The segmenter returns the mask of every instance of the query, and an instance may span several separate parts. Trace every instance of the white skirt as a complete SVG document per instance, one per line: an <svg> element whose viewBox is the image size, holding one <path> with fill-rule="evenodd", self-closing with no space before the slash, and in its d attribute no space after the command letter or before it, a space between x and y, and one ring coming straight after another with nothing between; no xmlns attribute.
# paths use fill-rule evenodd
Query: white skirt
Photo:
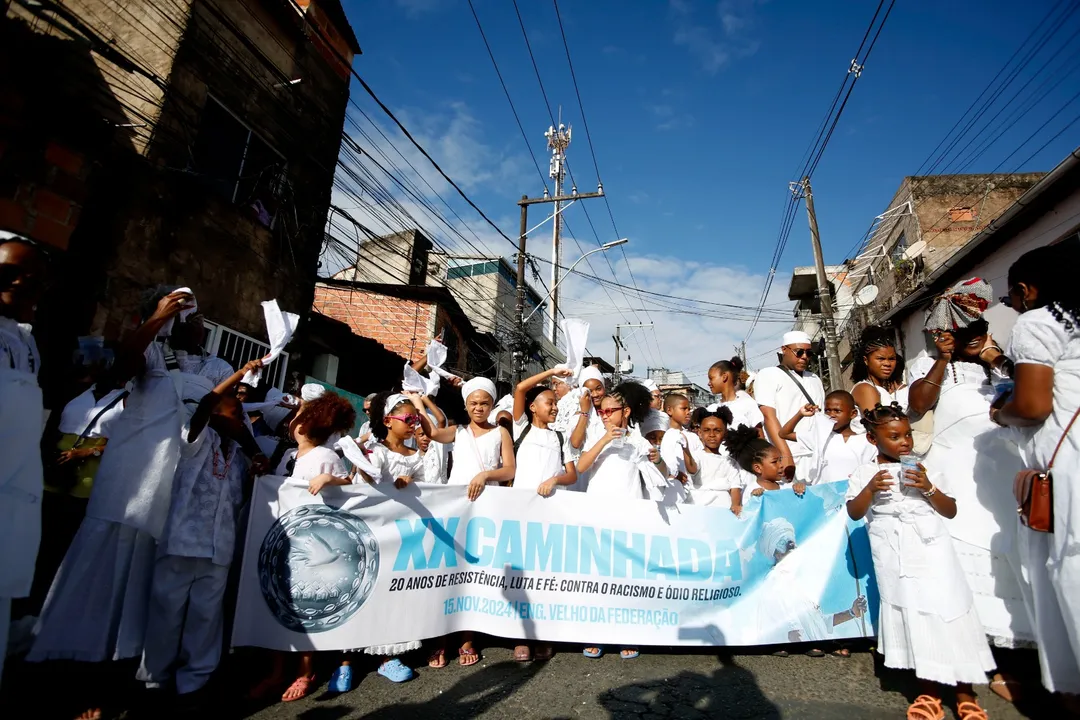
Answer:
<svg viewBox="0 0 1080 720"><path fill-rule="evenodd" d="M1004 648L1035 647L1035 635L1024 602L1024 596L1018 576L1007 557L953 538L953 544L961 566L973 595L974 606L991 645Z"/></svg>
<svg viewBox="0 0 1080 720"><path fill-rule="evenodd" d="M150 587L156 553L156 542L151 535L121 524L87 517L82 523L52 584L35 631L37 636L27 659L32 662L61 659L93 662L138 657L143 652Z"/></svg>
<svg viewBox="0 0 1080 720"><path fill-rule="evenodd" d="M995 670L995 662L974 605L968 612L951 622L947 622L939 616L902 608L882 602L879 616L878 651L883 654L886 667L897 669L913 669L918 678L948 685L960 683L987 684L987 673Z"/></svg>
<svg viewBox="0 0 1080 720"><path fill-rule="evenodd" d="M369 647L364 649L364 653L370 655L390 657L398 656L410 651L418 649L422 646L420 641L411 641L409 642Z"/></svg>

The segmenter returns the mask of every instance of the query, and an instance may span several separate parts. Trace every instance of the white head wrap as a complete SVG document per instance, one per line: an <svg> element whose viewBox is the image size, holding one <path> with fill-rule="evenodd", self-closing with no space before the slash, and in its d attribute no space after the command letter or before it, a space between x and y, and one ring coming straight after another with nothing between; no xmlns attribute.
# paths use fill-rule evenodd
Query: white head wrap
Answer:
<svg viewBox="0 0 1080 720"><path fill-rule="evenodd" d="M584 386L587 381L592 380L600 381L603 385L604 380L603 376L598 367L594 366L589 366L582 369L578 379L580 385Z"/></svg>
<svg viewBox="0 0 1080 720"><path fill-rule="evenodd" d="M573 375L564 377L562 376L555 375L551 377L552 382L559 382L567 384L571 389L577 385L577 381ZM560 369L568 368L568 364L561 363L554 366L555 368Z"/></svg>
<svg viewBox="0 0 1080 720"><path fill-rule="evenodd" d="M499 413L504 411L512 414L513 404L513 396L508 394L500 398L489 415L488 422L494 424L497 422L497 418Z"/></svg>
<svg viewBox="0 0 1080 720"><path fill-rule="evenodd" d="M650 393L659 391L659 388L655 381L650 378L648 378L640 382L644 387L650 391Z"/></svg>
<svg viewBox="0 0 1080 720"><path fill-rule="evenodd" d="M309 383L302 386L301 391L301 399L305 402L310 402L320 397L326 393L326 388L320 384L314 383Z"/></svg>
<svg viewBox="0 0 1080 720"><path fill-rule="evenodd" d="M412 402L405 395L399 393L393 394L387 397L384 409L384 416L387 416L397 406L403 402Z"/></svg>
<svg viewBox="0 0 1080 720"><path fill-rule="evenodd" d="M490 396L493 403L495 402L497 392L494 384L491 380L481 377L476 377L465 382L462 386L461 392L463 400L467 400L472 393L478 391L484 391Z"/></svg>
<svg viewBox="0 0 1080 720"><path fill-rule="evenodd" d="M670 419L668 415L658 410L652 409L645 418L641 426L641 434L647 437L649 433L657 431L664 431L670 427Z"/></svg>
<svg viewBox="0 0 1080 720"><path fill-rule="evenodd" d="M806 332L800 331L789 331L783 335L782 342L782 346L787 346L812 343L810 336Z"/></svg>
<svg viewBox="0 0 1080 720"><path fill-rule="evenodd" d="M758 541L758 549L766 558L770 564L775 564L775 552L787 552L787 543L795 541L795 531L790 522L783 518L776 518L765 523Z"/></svg>

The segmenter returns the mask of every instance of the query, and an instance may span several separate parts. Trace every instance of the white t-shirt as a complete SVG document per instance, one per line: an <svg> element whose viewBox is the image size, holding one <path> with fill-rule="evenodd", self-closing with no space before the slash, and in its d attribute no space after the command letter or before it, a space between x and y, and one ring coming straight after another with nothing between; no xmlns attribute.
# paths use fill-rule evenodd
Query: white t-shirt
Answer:
<svg viewBox="0 0 1080 720"><path fill-rule="evenodd" d="M799 442L811 452L813 457L809 473L805 480L808 485L846 480L859 466L876 461L878 451L866 438L865 434L856 433L845 441L842 435L834 431L835 425L826 415L819 413L807 419L806 428L797 431Z"/></svg>
<svg viewBox="0 0 1080 720"><path fill-rule="evenodd" d="M736 398L729 402L721 402L708 406L709 411L714 411L720 407L726 407L731 411L733 418L733 427L743 426L756 427L764 424L764 417L760 410L758 402L745 391L739 390L736 394ZM782 423L787 422L785 418Z"/></svg>
<svg viewBox="0 0 1080 720"><path fill-rule="evenodd" d="M781 427L807 404L807 399L791 375L779 367L769 367L760 371L754 383L755 398L759 406L773 408L776 412L777 419ZM824 389L820 379L813 373L805 372L797 378L817 407L824 407ZM793 457L808 456L810 452L799 442L788 442ZM796 436L800 434L807 425L805 417L796 425Z"/></svg>
<svg viewBox="0 0 1080 720"><path fill-rule="evenodd" d="M730 509L731 505L730 490L744 488L748 481L747 474L738 466L722 447L718 453L704 452L694 456L699 465L699 471L693 477L693 487L692 494L696 505L712 506Z"/></svg>
<svg viewBox="0 0 1080 720"><path fill-rule="evenodd" d="M566 471L564 463L572 460L568 447L569 439L564 433L561 450L558 436L553 429L542 429L535 426L529 427L528 416L524 414L514 422L513 431L514 441L518 441L528 426L528 431L518 448L516 458L516 473L513 487L534 490L543 482Z"/></svg>
<svg viewBox="0 0 1080 720"><path fill-rule="evenodd" d="M285 452L276 471L275 475L290 477L297 480L307 482L322 474L328 474L342 478L347 477L349 473L336 451L327 446L323 445L311 449L301 457L297 457L297 449L293 448ZM357 474L354 483L361 479ZM292 462L291 472L288 468Z"/></svg>
<svg viewBox="0 0 1080 720"><path fill-rule="evenodd" d="M117 389L111 391L98 400L94 398L92 387L70 401L63 409L58 429L60 433L78 435L84 432L101 410L109 405L125 390ZM108 438L108 427L123 411L123 401L120 401L103 413L85 435L89 438Z"/></svg>

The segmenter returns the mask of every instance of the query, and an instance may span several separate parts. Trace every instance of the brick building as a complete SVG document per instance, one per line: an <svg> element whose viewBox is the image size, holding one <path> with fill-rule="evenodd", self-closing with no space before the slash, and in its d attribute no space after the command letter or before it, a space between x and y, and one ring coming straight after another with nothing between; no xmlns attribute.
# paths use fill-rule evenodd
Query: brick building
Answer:
<svg viewBox="0 0 1080 720"><path fill-rule="evenodd" d="M259 354L265 334L260 301L276 297L284 310L306 314L310 307L346 106L352 57L361 51L338 0L174 0L170 2L82 0L71 8L57 3L6 3L0 27L0 225L54 246L53 285L39 309L37 325L43 354L43 386L66 371L65 362L78 336L92 334L115 340L134 325L139 296L157 283L192 286L211 329L210 348L236 363ZM286 368L278 366L273 380L282 383Z"/></svg>

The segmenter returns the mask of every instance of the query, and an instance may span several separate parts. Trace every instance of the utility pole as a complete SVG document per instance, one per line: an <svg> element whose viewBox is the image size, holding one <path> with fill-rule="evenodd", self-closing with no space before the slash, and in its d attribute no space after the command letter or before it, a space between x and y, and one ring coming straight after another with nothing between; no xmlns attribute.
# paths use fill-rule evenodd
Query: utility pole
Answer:
<svg viewBox="0 0 1080 720"><path fill-rule="evenodd" d="M537 204L556 204L556 213L554 219L557 229L561 212L571 203L579 200L604 197L602 185L598 184L598 190L594 193L578 193L576 186L572 188L571 195L562 195L558 193L553 197L546 193L540 198L528 198L525 194L518 203L520 210L520 228L517 259L516 296L515 321L516 327L512 357L513 370L512 375L515 386L522 379L529 336L526 331L524 320L526 293L525 269L526 261L526 246L528 230L528 207ZM553 260L553 275L552 314L552 325L551 336L553 345L557 345L557 304L559 261ZM558 229L554 238L558 241Z"/></svg>
<svg viewBox="0 0 1080 720"><path fill-rule="evenodd" d="M615 371L613 374L613 381L617 382L621 375L620 366L620 349L624 348L622 341L621 332L622 328L644 328L653 327L652 323L646 324L628 324L616 325L615 329L616 333L613 337L615 345L615 352L614 361Z"/></svg>
<svg viewBox="0 0 1080 720"><path fill-rule="evenodd" d="M545 134L548 149L553 153L550 162L549 174L554 182L554 205L555 211L553 225L552 254L551 287L555 289L558 283L561 263L561 245L560 241L561 221L560 215L562 190L565 177L565 153L571 141L571 128L561 124L561 116L558 127L550 127ZM552 345L557 345L559 295L557 289L552 296L549 308L549 313ZM576 194L575 187L572 194ZM602 193L602 188L598 191Z"/></svg>
<svg viewBox="0 0 1080 720"><path fill-rule="evenodd" d="M812 246L814 256L821 308L822 330L825 341L829 379L829 387L833 389L843 389L841 366L835 333L835 324L830 286L826 273L820 241L818 225L810 180L808 176L799 183L792 183L792 190L797 194L801 190L806 201Z"/></svg>

